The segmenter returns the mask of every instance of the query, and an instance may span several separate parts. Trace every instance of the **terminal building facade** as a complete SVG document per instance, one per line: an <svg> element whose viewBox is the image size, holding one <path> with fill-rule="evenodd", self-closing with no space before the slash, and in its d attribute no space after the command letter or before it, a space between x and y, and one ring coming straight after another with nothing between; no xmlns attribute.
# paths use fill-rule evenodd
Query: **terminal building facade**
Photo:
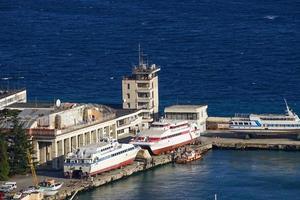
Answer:
<svg viewBox="0 0 300 200"><path fill-rule="evenodd" d="M18 102L27 102L27 94L26 89L20 89L18 90L0 90L0 110L4 109L5 107Z"/></svg>
<svg viewBox="0 0 300 200"><path fill-rule="evenodd" d="M16 109L20 110L18 117L26 130L32 141L36 160L41 168L61 169L63 165L65 155L74 150L80 147L98 142L102 137L111 137L117 139L129 133L134 133L141 128L142 121L141 110L117 110L104 105L94 104L63 103L60 105L20 103L9 106L9 109ZM11 122L7 120L1 124L1 128L8 129L11 127Z"/></svg>
<svg viewBox="0 0 300 200"><path fill-rule="evenodd" d="M196 123L199 130L202 132L206 131L206 121L208 117L207 110L208 106L206 105L174 105L172 106L167 107L164 109L165 117L166 119L173 120L186 120L190 123Z"/></svg>

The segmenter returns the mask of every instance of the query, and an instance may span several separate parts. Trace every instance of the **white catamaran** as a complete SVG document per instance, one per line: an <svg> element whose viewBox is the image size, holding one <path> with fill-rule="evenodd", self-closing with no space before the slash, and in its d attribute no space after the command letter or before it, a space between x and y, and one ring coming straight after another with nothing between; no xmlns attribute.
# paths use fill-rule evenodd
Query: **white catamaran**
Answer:
<svg viewBox="0 0 300 200"><path fill-rule="evenodd" d="M293 112L289 107L285 99L286 109L286 114L279 115L277 114L264 114L260 115L254 114L247 114L249 115L241 114L237 115L231 119L229 126L230 130L242 132L252 131L271 132L289 132L293 133L296 132L300 132L300 120L296 113Z"/></svg>
<svg viewBox="0 0 300 200"><path fill-rule="evenodd" d="M196 124L189 124L188 121L180 121L162 120L158 122L154 122L148 130L145 130L138 134L130 143L132 144L141 146L142 148L150 150L151 153L156 155L175 149L179 147L190 143L194 140L200 136L200 130L198 129Z"/></svg>
<svg viewBox="0 0 300 200"><path fill-rule="evenodd" d="M64 166L64 173L66 177L79 176L90 176L114 169L133 163L134 160L140 148L135 146L131 144L120 144L114 139L105 138L101 140L101 142L78 148L78 149L73 152L68 154L65 159Z"/></svg>

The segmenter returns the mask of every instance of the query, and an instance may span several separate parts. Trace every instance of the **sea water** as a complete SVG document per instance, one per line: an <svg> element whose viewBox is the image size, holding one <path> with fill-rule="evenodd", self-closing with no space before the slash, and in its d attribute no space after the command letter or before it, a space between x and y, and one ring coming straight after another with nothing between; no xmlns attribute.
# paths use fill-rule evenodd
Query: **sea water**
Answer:
<svg viewBox="0 0 300 200"><path fill-rule="evenodd" d="M195 161L185 165L175 164L171 164L131 176L125 179L79 195L79 199L142 199L146 200L159 199L185 199L214 200L214 195L217 194L217 199L226 200L261 200L270 199L274 200L295 199L300 199L300 171L299 167L300 159L298 152L259 151L242 151L220 150L214 150L207 153L202 160Z"/></svg>
<svg viewBox="0 0 300 200"><path fill-rule="evenodd" d="M122 76L130 74L132 68L138 61L138 44L142 46L147 62L160 65L159 79L160 111L166 106L178 103L185 104L208 104L209 116L228 116L237 113L284 113L284 97L295 111L300 113L300 60L299 55L300 33L300 3L296 0L251 0L192 0L188 1L170 0L161 1L153 0L133 0L129 1L101 0L1 0L0 5L0 89L27 87L29 101L54 101L59 98L63 102L92 102L110 104L122 104L121 85ZM299 199L299 153L248 151L244 152L222 151L212 151L202 160L189 165L169 165L137 175L81 195L79 199L145 199L213 199L216 193L219 199Z"/></svg>

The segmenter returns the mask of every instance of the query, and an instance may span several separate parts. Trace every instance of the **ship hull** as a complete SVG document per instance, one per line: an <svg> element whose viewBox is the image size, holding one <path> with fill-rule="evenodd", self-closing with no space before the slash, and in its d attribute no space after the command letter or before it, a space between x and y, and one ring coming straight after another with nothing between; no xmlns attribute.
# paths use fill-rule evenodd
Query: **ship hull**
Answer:
<svg viewBox="0 0 300 200"><path fill-rule="evenodd" d="M190 132L174 137L166 139L161 140L157 142L150 143L144 142L132 142L132 144L139 145L141 148L149 150L151 154L155 155L159 155L166 152L171 151L178 148L191 143L200 136L199 132L197 131L193 132Z"/></svg>
<svg viewBox="0 0 300 200"><path fill-rule="evenodd" d="M65 164L64 168L65 176L68 177L81 176L79 177L86 176L91 176L105 172L115 169L120 168L123 166L128 165L133 163L137 154L140 149L141 148L135 148L134 150L114 156L104 160L94 163L86 165L74 164Z"/></svg>
<svg viewBox="0 0 300 200"><path fill-rule="evenodd" d="M229 129L230 132L241 133L249 133L266 134L298 134L300 133L300 129Z"/></svg>
<svg viewBox="0 0 300 200"><path fill-rule="evenodd" d="M159 155L165 152L171 151L178 148L186 145L191 143L194 140L188 140L188 141L173 145L157 149L151 150L154 155Z"/></svg>
<svg viewBox="0 0 300 200"><path fill-rule="evenodd" d="M116 164L112 166L106 167L108 168L101 169L97 171L94 171L89 174L91 176L98 174L102 174L101 173L109 171L120 168L124 166L129 165L133 163L135 158L130 158L132 159L129 159L120 163Z"/></svg>

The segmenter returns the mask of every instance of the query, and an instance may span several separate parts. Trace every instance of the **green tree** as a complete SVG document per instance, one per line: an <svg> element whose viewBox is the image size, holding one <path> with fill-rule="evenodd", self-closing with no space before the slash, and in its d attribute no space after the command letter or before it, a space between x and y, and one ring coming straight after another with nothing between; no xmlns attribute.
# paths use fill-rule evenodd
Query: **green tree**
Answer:
<svg viewBox="0 0 300 200"><path fill-rule="evenodd" d="M10 134L9 133L11 142L9 146L10 158L10 175L20 174L24 174L28 172L29 170L29 165L27 157L27 153L28 149L32 154L32 147L31 142L24 128L22 122L21 124L16 116L12 120L12 128Z"/></svg>
<svg viewBox="0 0 300 200"><path fill-rule="evenodd" d="M0 180L3 181L8 180L9 170L9 165L7 151L7 145L4 135L3 137L3 133L0 132Z"/></svg>

